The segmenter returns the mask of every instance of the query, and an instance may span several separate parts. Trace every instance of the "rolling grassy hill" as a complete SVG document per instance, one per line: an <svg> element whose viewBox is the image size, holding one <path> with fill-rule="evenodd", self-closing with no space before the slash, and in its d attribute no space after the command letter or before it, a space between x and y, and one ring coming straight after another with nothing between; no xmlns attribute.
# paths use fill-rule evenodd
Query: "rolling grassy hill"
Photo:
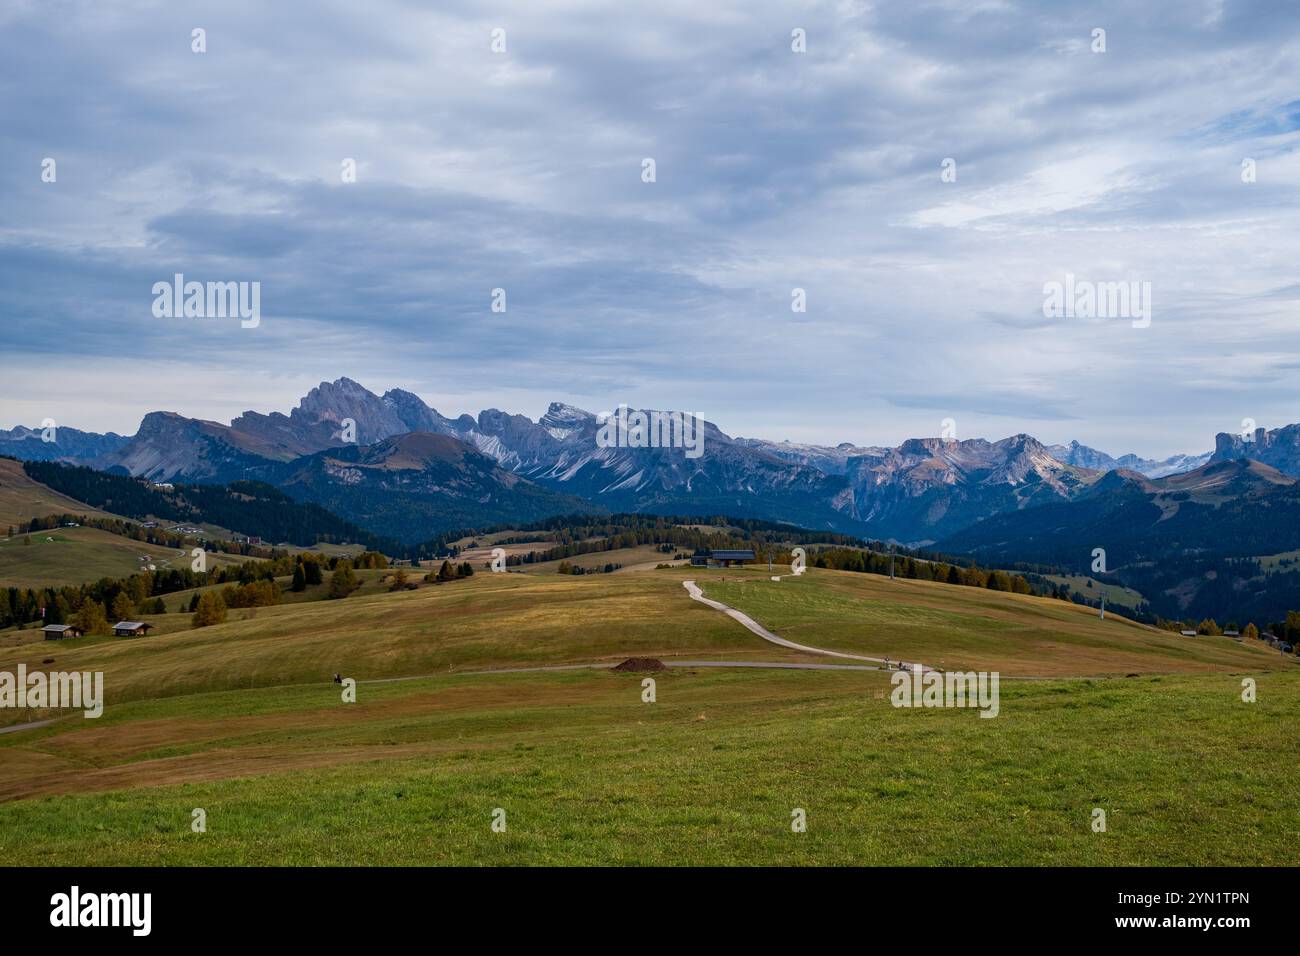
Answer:
<svg viewBox="0 0 1300 956"><path fill-rule="evenodd" d="M52 646L31 631L33 643L0 650L0 671L24 661L31 668L53 653L59 669L103 671L111 700L128 700L228 689L319 682L339 671L359 679L428 674L453 670L569 663L638 655L731 654L761 658L768 655L768 646L754 643L746 632L724 617L686 599L677 579L643 574L585 576L481 574L464 581L393 594L382 591L343 599L250 609L224 624L136 641L98 642L88 646ZM15 711L0 711L0 722L15 720ZM188 622L188 616L168 615L171 619Z"/></svg>
<svg viewBox="0 0 1300 956"><path fill-rule="evenodd" d="M1060 600L899 578L819 571L773 584L765 573L747 570L697 575L707 596L738 608L789 640L838 651L916 661L943 669L997 670L1008 675L1061 676L1122 676L1129 673L1165 673L1231 669L1295 669L1295 665L1258 642L1241 645L1229 638L1185 638L1108 613L1104 621L1091 609Z"/></svg>
<svg viewBox="0 0 1300 956"><path fill-rule="evenodd" d="M0 670L24 662L34 667L56 647L57 667L105 672L111 701L322 681L338 671L361 680L461 670L577 663L639 656L824 661L763 642L723 615L688 599L680 582L694 576L709 596L735 606L789 639L827 649L1027 676L1089 676L1229 670L1252 671L1295 667L1274 652L1222 638L1186 639L1111 616L1101 622L1088 610L1066 602L949 585L822 570L774 584L762 571L705 572L677 567L671 570L574 577L554 574L478 574L466 580L390 594L378 582L379 572L365 572L366 587L344 601L325 601L319 588L299 603L234 611L224 624L190 631L188 614L161 615L169 632L146 640L52 645L30 631L32 643L0 649Z"/></svg>
<svg viewBox="0 0 1300 956"><path fill-rule="evenodd" d="M67 513L90 515L102 517L116 517L53 490L31 479L23 470L22 463L12 459L0 458L0 532L36 517Z"/></svg>
<svg viewBox="0 0 1300 956"><path fill-rule="evenodd" d="M1128 608L1139 608L1144 602L1144 597L1139 591L1113 583L1109 583L1089 575L1077 574L1048 574L1043 577L1054 583L1063 585L1093 601L1099 601L1104 592L1108 606L1118 604Z"/></svg>
<svg viewBox="0 0 1300 956"><path fill-rule="evenodd" d="M120 578L139 572L148 562L164 568L184 557L178 550L150 544L92 527L60 528L9 537L4 533L8 528L41 516L64 514L104 518L120 517L90 506L40 484L26 474L20 462L0 458L0 585L19 587L52 587L96 580L103 577ZM236 563L247 559L211 551L208 556L209 566ZM30 537L31 544L24 543L24 537ZM229 536L218 531L215 536ZM140 560L148 554L149 562Z"/></svg>
<svg viewBox="0 0 1300 956"><path fill-rule="evenodd" d="M25 545L23 534L0 542L0 582L7 586L30 587L50 587L96 580L103 577L120 578L139 572L151 563L159 568L188 567L191 560L187 551L137 541L96 528L76 527L34 532L30 535L31 543ZM207 567L237 564L250 559L219 552L208 552Z"/></svg>
<svg viewBox="0 0 1300 956"><path fill-rule="evenodd" d="M1220 638L1183 639L1058 601L931 583L821 570L773 583L764 572L673 569L588 576L479 574L451 584L240 611L226 624L144 638L0 647L0 671L54 657L50 668L104 671L107 703L103 718L63 717L50 726L0 736L0 851L16 863L1120 863L1282 863L1292 859L1300 818L1292 797L1300 748L1289 720L1300 701L1297 666L1273 653ZM653 656L668 660L825 661L762 642L724 614L689 599L680 583L693 576L711 597L739 607L785 637L818 646L1025 675L1144 673L1135 678L1003 681L1001 714L991 721L963 709L904 710L889 706L889 675L875 671L796 671L683 667L657 673L657 702L641 702L641 674L586 669L504 673L499 670ZM357 704L344 704L329 677L335 670L359 680ZM1241 674L1258 679L1259 703L1241 702ZM1109 832L1090 831L1092 808L1108 809ZM208 812L209 833L190 832L190 810ZM808 833L789 830L794 807L808 810ZM492 833L491 813L507 811L508 832Z"/></svg>
<svg viewBox="0 0 1300 956"><path fill-rule="evenodd" d="M79 501L37 482L26 473L21 462L0 458L0 585L15 587L54 587L79 584L104 578L121 578L144 570L149 563L160 569L189 566L190 560L182 550L137 540L96 527L64 527L8 537L7 529L40 517L63 514L101 518L130 520ZM318 544L311 547L280 545L290 552L317 551L327 554L357 553L365 549L360 544ZM237 565L252 558L210 550L206 559L208 567ZM236 535L230 530L208 522L194 522L208 540L230 540ZM180 597L166 595L169 611L179 606ZM164 529L175 522L159 520ZM127 480L112 476L102 476L117 482Z"/></svg>

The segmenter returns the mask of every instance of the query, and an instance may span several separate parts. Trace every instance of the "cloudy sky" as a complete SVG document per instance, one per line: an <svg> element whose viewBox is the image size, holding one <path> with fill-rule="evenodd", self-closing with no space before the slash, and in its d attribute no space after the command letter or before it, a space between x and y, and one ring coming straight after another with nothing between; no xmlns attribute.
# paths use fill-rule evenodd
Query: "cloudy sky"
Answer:
<svg viewBox="0 0 1300 956"><path fill-rule="evenodd" d="M347 375L375 390L407 387L448 416L492 406L537 417L553 399L600 411L621 403L699 411L731 435L877 445L937 432L952 417L960 438L1029 432L1049 442L1077 439L1114 453L1201 452L1247 417L1268 428L1300 420L1300 155L1300 7L1266 2L1075 3L953 2L756 2L318 2L308 15L279 2L3 2L0 15L0 315L4 346L0 427L41 421L132 434L144 412L161 408L225 422L246 409L287 411L313 384ZM261 282L261 325L251 330L228 318L155 318L151 286L178 273L191 280ZM1043 317L1044 285L1069 273L1083 280L1151 282L1152 323L1141 329L1125 318ZM492 312L492 289L506 289L506 312ZM791 311L793 289L806 290L807 312ZM206 53L192 52L194 28L206 30ZM356 160L356 182L341 181L346 158ZM806 53L791 50L795 28L805 32ZM946 158L956 160L956 182L940 176ZM42 181L44 159L55 159L55 182ZM1255 182L1242 182L1245 158L1255 160ZM655 182L643 182L644 159L655 160Z"/></svg>

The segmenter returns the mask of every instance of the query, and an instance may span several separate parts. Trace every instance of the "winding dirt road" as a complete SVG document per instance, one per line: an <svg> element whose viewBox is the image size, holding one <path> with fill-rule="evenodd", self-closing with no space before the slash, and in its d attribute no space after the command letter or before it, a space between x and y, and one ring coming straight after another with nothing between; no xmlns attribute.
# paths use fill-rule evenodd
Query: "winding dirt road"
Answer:
<svg viewBox="0 0 1300 956"><path fill-rule="evenodd" d="M736 620L756 635L769 642L779 646L807 653L883 664L887 663L887 659L839 652L800 644L790 641L771 632L742 612L720 602L704 597L702 591L693 580L685 580L683 584L691 598L726 614ZM919 666L924 671L933 669L923 665L916 665L909 663L907 667ZM897 661L888 661L892 664L903 664Z"/></svg>

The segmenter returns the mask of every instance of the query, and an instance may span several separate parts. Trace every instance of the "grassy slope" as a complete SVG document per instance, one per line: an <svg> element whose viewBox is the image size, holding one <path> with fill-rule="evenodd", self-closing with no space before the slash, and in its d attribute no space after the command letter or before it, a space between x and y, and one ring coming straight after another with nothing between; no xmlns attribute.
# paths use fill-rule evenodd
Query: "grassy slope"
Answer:
<svg viewBox="0 0 1300 956"><path fill-rule="evenodd" d="M20 660L33 667L52 653L59 669L104 671L109 702L207 691L322 681L338 670L358 679L440 673L444 671L588 661L637 655L733 656L766 659L798 658L757 640L724 616L686 598L678 578L652 573L585 577L477 574L472 579L395 594L382 592L336 600L235 611L226 624L132 641L60 642L56 648L33 635L34 644L0 648L0 669L12 669ZM0 712L0 723L16 721L13 710ZM166 615L174 621L188 622L188 616Z"/></svg>
<svg viewBox="0 0 1300 956"><path fill-rule="evenodd" d="M421 681L360 685L358 704L342 704L333 685L238 692L119 706L97 722L78 720L0 740L4 799L31 792L54 794L0 804L0 852L13 864L335 863L340 864L730 863L841 864L1292 864L1300 817L1293 795L1300 747L1287 723L1300 704L1300 683L1294 675L1264 675L1258 704L1241 703L1237 679L1221 675L1003 685L1001 716L989 721L968 710L900 710L890 707L883 673L701 671L658 674L658 703L640 703L640 675L591 672L440 677ZM794 835L788 824L793 807L808 811L808 832ZM1093 834L1089 825L1094 806L1108 811L1108 832ZM207 810L208 833L190 832L190 811ZM496 806L507 811L506 834L489 829Z"/></svg>
<svg viewBox="0 0 1300 956"><path fill-rule="evenodd" d="M15 524L51 514L67 513L108 517L107 513L81 503L32 480L23 470L20 462L0 458L0 532Z"/></svg>
<svg viewBox="0 0 1300 956"><path fill-rule="evenodd" d="M31 534L31 545L23 544L23 534L10 539L4 536L10 526L52 514L70 514L95 517L119 517L68 497L32 480L15 461L0 458L0 586L45 587L77 584L105 577L119 578L138 572L147 563L153 563L158 567L187 566L190 560L179 551L138 541L90 527L61 528ZM209 566L242 562L245 558L214 552L208 554ZM228 532L205 525L205 529L217 537L230 537ZM141 555L150 555L151 562L141 562Z"/></svg>
<svg viewBox="0 0 1300 956"><path fill-rule="evenodd" d="M1290 570L1292 565L1300 560L1300 550L1293 550L1272 555L1262 556L1258 558L1262 569L1267 572ZM1290 565L1284 565L1282 561L1288 561Z"/></svg>
<svg viewBox="0 0 1300 956"><path fill-rule="evenodd" d="M188 567L191 559L188 552L133 540L95 528L78 527L54 529L30 534L31 545L24 544L22 536L0 542L0 582L7 586L32 587L58 586L96 580L102 577L120 578L139 572L150 562L159 568ZM207 557L209 567L241 563L248 558L211 551ZM147 562L140 560L145 554L151 559Z"/></svg>
<svg viewBox="0 0 1300 956"><path fill-rule="evenodd" d="M70 716L49 727L0 737L0 852L14 863L1244 863L1293 861L1300 816L1293 799L1300 748L1288 723L1300 702L1300 672L1277 656L1213 639L1183 641L1122 621L1101 622L1071 605L963 588L822 571L774 584L765 573L673 571L583 577L492 575L417 591L258 609L227 625L130 641L90 641L0 649L0 670L53 653L59 669L104 670L109 707L99 721ZM994 662L1010 674L1137 660L1149 669L1222 671L1124 680L1003 682L1001 716L989 721L968 710L900 710L889 706L887 674L680 669L658 674L658 703L640 703L640 675L586 671L488 675L445 672L645 654L699 658L801 659L753 637L728 618L687 598L680 581L692 575L710 595L742 607L781 634L810 643L931 660L933 650ZM363 679L416 673L439 677L360 684L358 704L343 704L327 676L336 670ZM1225 671L1258 673L1259 703L1240 702L1240 678ZM1109 813L1109 833L1092 834L1088 816L1097 805ZM510 830L495 835L488 824L493 807L507 809ZM789 832L792 807L809 811L808 833ZM194 806L208 810L209 833L189 831Z"/></svg>
<svg viewBox="0 0 1300 956"><path fill-rule="evenodd" d="M188 614L151 617L160 632L145 640L41 641L36 631L19 632L29 643L0 642L0 669L12 669L20 660L32 668L51 655L59 669L104 671L110 702L231 689L318 682L338 671L360 679L433 674L459 670L616 660L629 656L827 661L762 642L723 615L687 598L681 581L694 576L710 596L744 610L782 636L818 647L968 669L997 670L1008 676L1066 676L1220 670L1249 673L1297 665L1253 642L1245 646L1224 638L1185 639L1110 616L1105 622L1073 604L961 587L821 570L777 583L758 572L680 570L589 576L478 574L471 579L393 594L379 588L377 572L365 572L366 588L341 602L324 600L232 611L226 624L190 631ZM0 725L31 718L0 710Z"/></svg>
<svg viewBox="0 0 1300 956"><path fill-rule="evenodd" d="M617 549L578 555L564 559L521 566L529 574L555 574L563 561L588 569L602 569L608 563L619 564L624 566L613 573L621 573L625 571L654 569L659 563L673 563L673 555L658 551L654 545L646 545L637 547Z"/></svg>
<svg viewBox="0 0 1300 956"><path fill-rule="evenodd" d="M1057 584L1064 584L1091 600L1098 601L1104 591L1108 604L1118 603L1130 608L1138 608L1144 599L1142 594L1134 589L1111 583L1105 583L1086 575L1070 574L1068 575L1044 575L1047 579Z"/></svg>
<svg viewBox="0 0 1300 956"><path fill-rule="evenodd" d="M765 573L704 571L695 575L707 596L742 610L785 639L845 652L909 660L950 669L998 670L1007 675L1094 676L1234 669L1247 672L1296 666L1257 642L1242 645L1226 638L1184 638L1112 615L1100 621L1096 611L1056 600L874 575L829 572L817 569L800 578L787 577L775 584Z"/></svg>

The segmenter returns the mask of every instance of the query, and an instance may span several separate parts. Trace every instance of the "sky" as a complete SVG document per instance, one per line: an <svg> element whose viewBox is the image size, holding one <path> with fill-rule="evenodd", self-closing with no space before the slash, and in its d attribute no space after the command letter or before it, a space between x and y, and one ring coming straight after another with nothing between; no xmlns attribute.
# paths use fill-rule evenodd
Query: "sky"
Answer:
<svg viewBox="0 0 1300 956"><path fill-rule="evenodd" d="M145 412L162 409L224 422L247 410L287 411L315 384L347 375L377 392L405 387L448 416L494 407L536 418L555 400L600 412L620 404L697 411L730 435L877 446L937 434L951 417L959 439L1017 434L1157 457L1212 449L1216 432L1300 422L1296 372L1300 367L1300 6L1280 3L826 2L399 2L284 3L6 0L0 7L0 428L52 418L60 425L132 435ZM155 315L153 285L178 273L195 282L259 282L260 320ZM1149 325L1122 316L1044 315L1045 283L1151 283Z"/></svg>

